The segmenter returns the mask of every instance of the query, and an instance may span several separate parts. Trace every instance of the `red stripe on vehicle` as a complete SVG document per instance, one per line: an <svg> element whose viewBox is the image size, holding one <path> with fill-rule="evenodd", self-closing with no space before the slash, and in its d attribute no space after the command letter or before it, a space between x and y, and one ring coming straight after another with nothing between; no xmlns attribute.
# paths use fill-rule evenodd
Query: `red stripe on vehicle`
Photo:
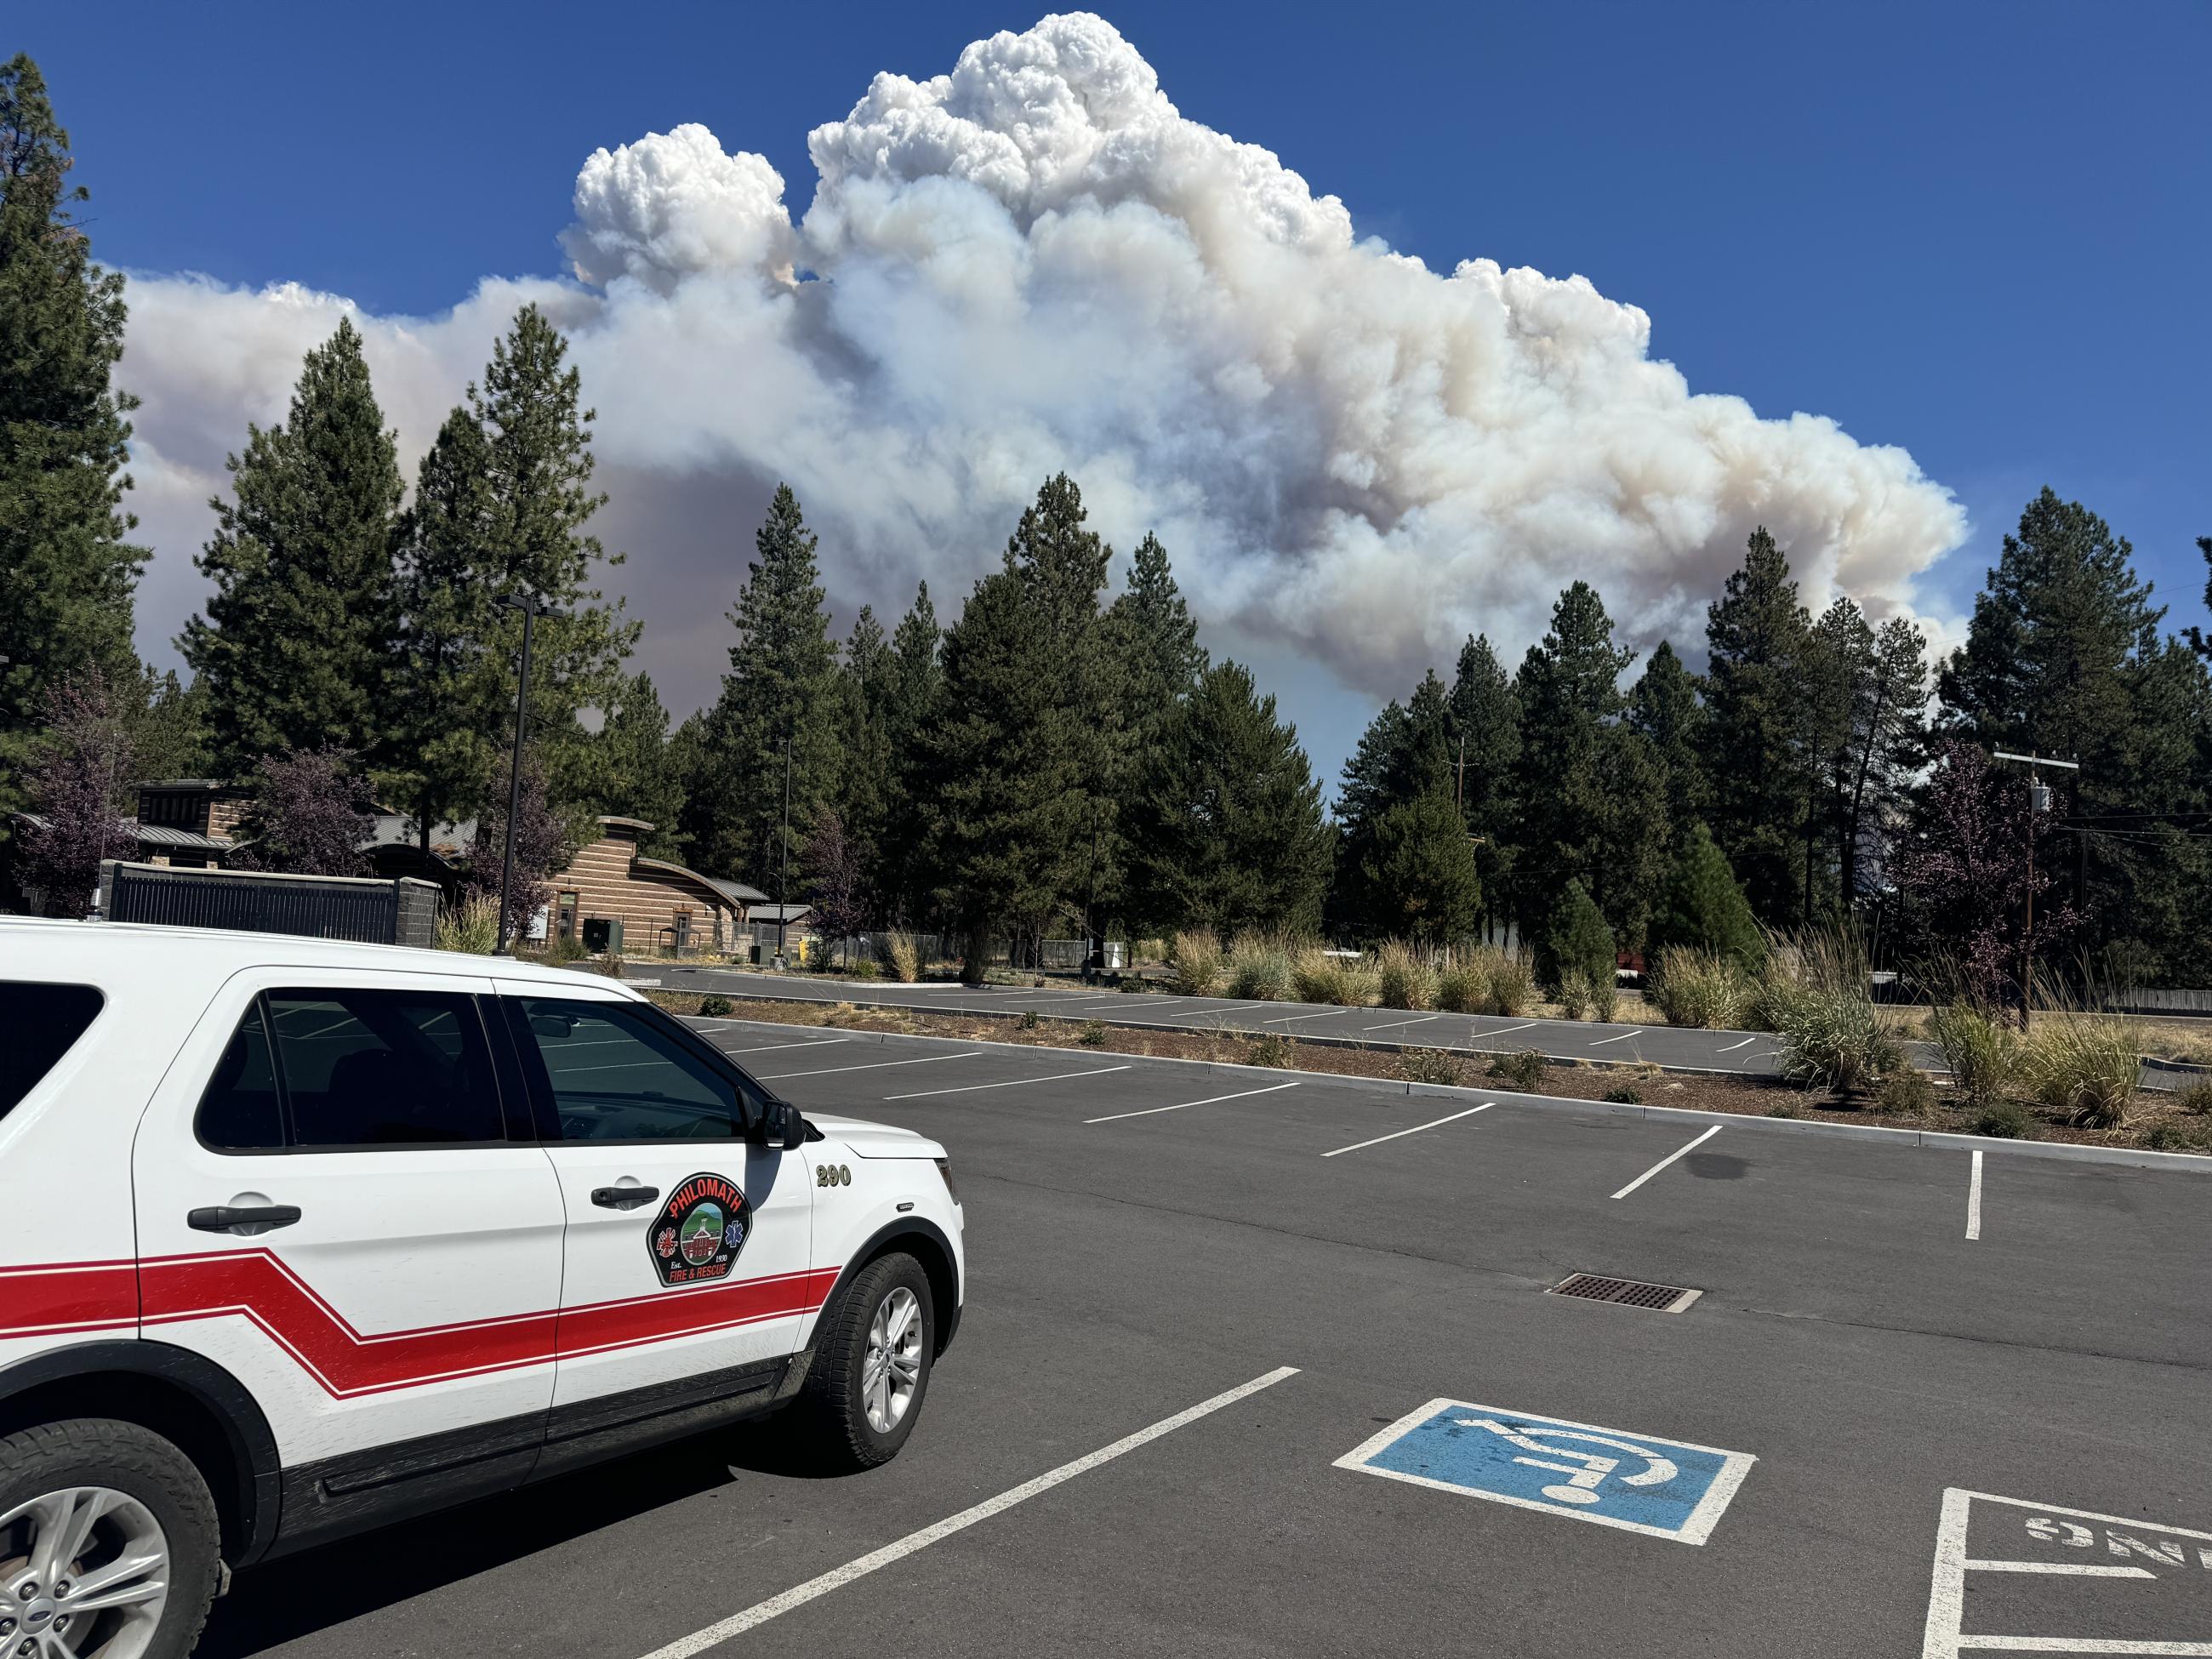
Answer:
<svg viewBox="0 0 2212 1659"><path fill-rule="evenodd" d="M139 1323L150 1327L231 1316L245 1317L267 1335L333 1397L350 1397L652 1344L817 1310L840 1275L833 1269L774 1275L582 1306L369 1334L359 1332L271 1251L259 1250L58 1267L0 1269L0 1336Z"/></svg>

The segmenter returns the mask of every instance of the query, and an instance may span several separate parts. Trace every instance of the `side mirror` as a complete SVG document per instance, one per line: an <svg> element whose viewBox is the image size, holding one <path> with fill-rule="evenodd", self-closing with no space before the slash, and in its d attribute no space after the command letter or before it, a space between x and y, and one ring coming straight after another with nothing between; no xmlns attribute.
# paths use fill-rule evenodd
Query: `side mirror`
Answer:
<svg viewBox="0 0 2212 1659"><path fill-rule="evenodd" d="M787 1151L795 1151L803 1148L806 1140L805 1125L799 1109L787 1102L776 1102L769 1109L766 1138L768 1144Z"/></svg>

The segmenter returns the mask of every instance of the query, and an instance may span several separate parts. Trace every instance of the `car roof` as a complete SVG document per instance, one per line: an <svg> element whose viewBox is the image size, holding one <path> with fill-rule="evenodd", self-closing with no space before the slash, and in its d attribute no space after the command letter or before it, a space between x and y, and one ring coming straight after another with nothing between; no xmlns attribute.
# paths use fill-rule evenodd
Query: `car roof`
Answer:
<svg viewBox="0 0 2212 1659"><path fill-rule="evenodd" d="M573 992L583 984L643 1000L641 993L616 980L543 963L442 951L234 930L9 916L0 918L0 979L62 979L117 988L127 982L161 981L185 974L203 983L252 968L268 966L483 976L504 982L554 987Z"/></svg>

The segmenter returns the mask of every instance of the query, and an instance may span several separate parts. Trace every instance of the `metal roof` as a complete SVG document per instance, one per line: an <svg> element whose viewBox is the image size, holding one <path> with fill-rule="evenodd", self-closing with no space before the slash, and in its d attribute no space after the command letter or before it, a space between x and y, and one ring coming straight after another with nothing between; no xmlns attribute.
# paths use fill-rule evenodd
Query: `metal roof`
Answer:
<svg viewBox="0 0 2212 1659"><path fill-rule="evenodd" d="M769 896L750 885L729 878L704 878L709 884L740 905L751 907L767 903Z"/></svg>

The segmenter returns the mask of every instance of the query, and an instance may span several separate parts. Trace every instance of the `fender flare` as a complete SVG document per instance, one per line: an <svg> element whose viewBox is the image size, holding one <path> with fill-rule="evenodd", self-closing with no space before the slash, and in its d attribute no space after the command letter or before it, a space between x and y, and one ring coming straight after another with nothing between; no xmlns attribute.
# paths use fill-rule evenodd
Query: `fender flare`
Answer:
<svg viewBox="0 0 2212 1659"><path fill-rule="evenodd" d="M0 1370L0 1405L34 1389L75 1377L125 1375L144 1377L166 1384L187 1396L222 1427L249 1512L240 1517L245 1536L234 1567L246 1565L264 1553L276 1537L281 1514L281 1459L269 1422L249 1391L232 1373L205 1356L176 1346L149 1340L120 1340L76 1344L35 1354Z"/></svg>
<svg viewBox="0 0 2212 1659"><path fill-rule="evenodd" d="M939 1334L933 1358L941 1356L951 1345L960 1322L963 1307L960 1258L945 1231L936 1223L921 1216L902 1216L874 1231L850 1255L822 1307L826 1311L845 1291L860 1267L903 1237L917 1238L930 1243L941 1256L947 1273L952 1276L954 1296L948 1299L950 1306L939 1310ZM811 1354L814 1343L811 1337L806 1349ZM814 1330L818 1334L822 1322L818 1318Z"/></svg>

